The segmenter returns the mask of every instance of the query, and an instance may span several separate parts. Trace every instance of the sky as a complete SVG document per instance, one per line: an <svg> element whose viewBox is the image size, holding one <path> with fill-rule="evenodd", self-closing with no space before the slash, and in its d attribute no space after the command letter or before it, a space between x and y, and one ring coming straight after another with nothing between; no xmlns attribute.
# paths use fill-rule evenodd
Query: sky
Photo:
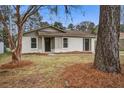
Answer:
<svg viewBox="0 0 124 93"><path fill-rule="evenodd" d="M64 26L66 26L71 23L74 23L72 24L76 25L83 21L89 21L93 22L97 25L99 21L99 11L100 11L99 9L100 7L96 5L84 5L79 8L72 8L71 17L69 15L68 17L65 15L64 8L63 6L59 6L58 8L58 12L59 10L57 17L54 13L54 15L48 12L50 11L46 9L41 9L41 10L40 12L43 17L43 21L46 21L50 23L51 24L55 22L56 21L63 23ZM71 19L72 17L72 21Z"/></svg>

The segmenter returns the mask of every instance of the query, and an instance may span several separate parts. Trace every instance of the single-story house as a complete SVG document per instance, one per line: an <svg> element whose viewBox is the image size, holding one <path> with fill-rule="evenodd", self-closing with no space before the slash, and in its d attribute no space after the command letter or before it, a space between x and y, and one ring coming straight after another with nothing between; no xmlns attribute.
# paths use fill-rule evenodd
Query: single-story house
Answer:
<svg viewBox="0 0 124 93"><path fill-rule="evenodd" d="M4 53L4 44L2 38L2 36L0 36L0 54Z"/></svg>
<svg viewBox="0 0 124 93"><path fill-rule="evenodd" d="M77 51L80 52L89 52L94 53L95 51L95 45L96 39L96 35L90 33L79 31L66 31L56 28L52 26L48 26L48 27L41 28L36 30L31 30L33 31L26 32L23 34L22 43L22 53L54 53L71 52Z"/></svg>

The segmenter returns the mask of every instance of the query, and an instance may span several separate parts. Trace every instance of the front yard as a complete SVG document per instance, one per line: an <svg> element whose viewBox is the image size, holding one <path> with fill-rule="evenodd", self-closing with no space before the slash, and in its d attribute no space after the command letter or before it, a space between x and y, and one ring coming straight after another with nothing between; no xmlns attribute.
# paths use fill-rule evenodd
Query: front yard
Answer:
<svg viewBox="0 0 124 93"><path fill-rule="evenodd" d="M53 55L43 56L39 55L23 55L22 59L25 60L29 60L33 62L33 64L32 65L21 68L9 69L0 69L0 87L124 87L124 77L123 73L121 76L119 75L120 76L115 75L115 76L116 77L112 80L115 82L111 84L115 84L117 85L113 86L110 84L108 84L112 86L105 86L107 85L101 86L85 86L79 83L80 82L84 82L79 80L84 80L86 79L81 76L80 78L80 74L83 75L80 73L84 73L84 76L86 72L80 72L88 69L83 69L85 68L84 64L82 67L84 67L84 68L79 67L82 65L79 64L92 63L93 63L94 54L57 54ZM0 64L3 64L8 61L11 60L11 56L8 54L2 54L4 55L0 55ZM124 55L121 55L121 64L123 64L124 62ZM71 85L71 83L69 83L71 79L74 81ZM120 80L117 82L113 80L116 79ZM106 80L106 75L105 77L100 77L103 78ZM77 69L75 70L74 66L76 66ZM79 82L75 81L76 78ZM109 75L108 78L110 77L111 78L111 75ZM92 73L88 72L90 73L88 74L94 74ZM78 84L75 85L74 82ZM120 85L119 81L120 82L122 82ZM82 71L78 71L78 69L80 70ZM104 72L100 72L98 73L102 73ZM74 76L75 78L71 78ZM75 74L79 73L78 74L78 75ZM114 77L114 76L112 73L113 77ZM122 75L123 75L123 77L122 79ZM70 78L69 80L67 79ZM70 70L70 74L69 72ZM97 72L96 74L98 74ZM111 81L111 79L109 80ZM73 68L70 68L71 67ZM69 73L66 73L67 72ZM90 79L89 80L90 82ZM108 80L110 79L107 79Z"/></svg>

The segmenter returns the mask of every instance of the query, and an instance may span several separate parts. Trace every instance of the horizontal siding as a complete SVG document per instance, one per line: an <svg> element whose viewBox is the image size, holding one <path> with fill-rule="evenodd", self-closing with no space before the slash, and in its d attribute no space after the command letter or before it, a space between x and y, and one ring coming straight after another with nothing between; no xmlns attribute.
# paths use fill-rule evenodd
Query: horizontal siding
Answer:
<svg viewBox="0 0 124 93"><path fill-rule="evenodd" d="M61 52L71 52L76 51L83 52L83 38L79 38L69 37L55 37L55 49L52 49L52 52L58 53ZM34 37L37 38L37 48L36 49L32 49L31 46L31 38L34 36L31 37L23 37L22 44L22 53L40 53L44 52L42 48L44 48L42 45L42 39L38 39L38 37ZM95 43L95 38L91 38L91 52L95 52L95 46L94 41ZM68 38L68 47L67 48L63 48L63 38Z"/></svg>
<svg viewBox="0 0 124 93"><path fill-rule="evenodd" d="M120 50L124 50L124 39L120 39L119 43L120 47Z"/></svg>
<svg viewBox="0 0 124 93"><path fill-rule="evenodd" d="M39 38L35 37L37 40L37 48L33 49L32 47L31 49L31 38L33 37L23 37L22 40L22 53L32 53L39 52L38 47L38 39Z"/></svg>
<svg viewBox="0 0 124 93"><path fill-rule="evenodd" d="M62 38L60 37L59 39L59 37L57 38L55 38L56 47L55 48L55 52L65 52L78 51L82 51L83 49L83 39L81 38L76 38L64 37ZM67 48L63 48L63 38L69 38L68 39L68 47ZM60 38L62 39L61 40L61 41L60 43ZM60 47L57 46L58 44L59 46Z"/></svg>
<svg viewBox="0 0 124 93"><path fill-rule="evenodd" d="M2 42L0 42L0 54L4 53L4 43Z"/></svg>

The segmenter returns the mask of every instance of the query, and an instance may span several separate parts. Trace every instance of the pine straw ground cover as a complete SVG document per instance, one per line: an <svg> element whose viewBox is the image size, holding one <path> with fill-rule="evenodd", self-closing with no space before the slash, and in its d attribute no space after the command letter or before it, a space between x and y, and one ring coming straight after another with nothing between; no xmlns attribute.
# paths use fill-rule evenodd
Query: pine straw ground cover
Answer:
<svg viewBox="0 0 124 93"><path fill-rule="evenodd" d="M33 62L25 60L22 60L22 61L18 63L14 63L10 61L10 62L0 65L0 69L8 69L21 68L27 66L32 65Z"/></svg>
<svg viewBox="0 0 124 93"><path fill-rule="evenodd" d="M122 65L122 74L114 74L116 73L111 74L102 72L95 69L93 67L91 63L86 63L88 64L75 64L71 66L65 68L65 70L62 75L62 79L65 81L66 87L91 87L95 88L104 87L108 88L107 87L111 88L122 87L123 89L124 85L124 65Z"/></svg>
<svg viewBox="0 0 124 93"><path fill-rule="evenodd" d="M28 60L32 62L33 62L33 64L22 68L6 69L0 69L0 87L124 87L124 64L123 66L124 60L124 55L121 55L122 73L123 74L110 74L102 72L95 70L92 66L94 55L90 54L57 54L53 55L49 55L47 56L41 55L23 55L22 60ZM11 56L7 54L3 54L5 55L0 55L0 65L6 63L11 60Z"/></svg>

